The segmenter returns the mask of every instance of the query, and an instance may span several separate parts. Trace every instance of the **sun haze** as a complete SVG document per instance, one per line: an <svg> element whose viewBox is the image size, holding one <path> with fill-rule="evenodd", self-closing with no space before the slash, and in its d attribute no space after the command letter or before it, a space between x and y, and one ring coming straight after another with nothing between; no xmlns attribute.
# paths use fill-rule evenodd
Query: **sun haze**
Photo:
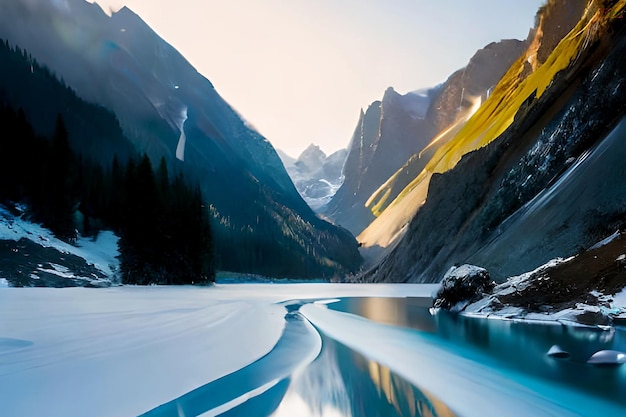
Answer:
<svg viewBox="0 0 626 417"><path fill-rule="evenodd" d="M498 0L440 0L436 2L421 0L233 0L229 1L209 0L96 0L109 13L126 5L142 17L155 31L176 48L204 75L214 84L217 90L238 112L276 147L295 157L312 142L328 153L347 146L357 121L360 109L380 98L387 87L392 86L401 93L436 85L463 66L476 51L491 42L507 38L525 39L534 22L535 13L544 0L505 2Z"/></svg>

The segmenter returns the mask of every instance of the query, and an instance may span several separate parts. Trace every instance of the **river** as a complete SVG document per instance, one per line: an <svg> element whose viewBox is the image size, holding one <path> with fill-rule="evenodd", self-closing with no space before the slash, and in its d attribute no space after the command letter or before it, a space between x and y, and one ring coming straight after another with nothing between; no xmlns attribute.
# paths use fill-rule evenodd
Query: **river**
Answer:
<svg viewBox="0 0 626 417"><path fill-rule="evenodd" d="M626 366L593 366L586 362L593 353L603 349L626 351L626 329L617 326L604 329L545 323L458 316L429 310L436 285L328 284L220 284L209 287L121 287L102 289L3 288L0 297L0 415L26 417L46 415L73 417L102 416L190 417L195 416L289 417L450 416L473 417L527 416L626 416ZM570 354L563 358L546 355L555 344Z"/></svg>
<svg viewBox="0 0 626 417"><path fill-rule="evenodd" d="M146 416L214 415L235 416L311 417L390 416L555 416L593 416L626 415L626 367L600 367L587 364L587 359L595 352L603 349L626 350L626 334L623 328L601 329L519 321L487 319L454 315L445 312L431 313L427 298L346 297L332 300L298 300L285 303L287 324L279 342L269 354L247 367L149 412ZM547 352L556 343L571 355L567 358L548 357ZM223 395L235 389L236 394Z"/></svg>

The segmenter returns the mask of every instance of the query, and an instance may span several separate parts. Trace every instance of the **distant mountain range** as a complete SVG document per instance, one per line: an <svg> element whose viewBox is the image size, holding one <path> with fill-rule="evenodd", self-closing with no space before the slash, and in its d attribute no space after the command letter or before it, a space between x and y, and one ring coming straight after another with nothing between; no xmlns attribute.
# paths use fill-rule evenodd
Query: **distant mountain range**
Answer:
<svg viewBox="0 0 626 417"><path fill-rule="evenodd" d="M286 169L298 191L310 207L314 210L323 210L325 206L331 199L342 184L343 180L342 170L347 156L347 149L341 149L327 156L317 145L311 144L303 151L296 160L278 149L278 153Z"/></svg>
<svg viewBox="0 0 626 417"><path fill-rule="evenodd" d="M164 156L171 170L182 171L202 189L213 218L218 265L221 269L277 276L312 277L331 276L356 270L360 263L356 241L349 233L318 218L297 192L277 154L268 141L252 128L221 98L209 81L200 74L175 50L126 7L109 17L98 5L79 0L52 1L44 0L8 0L0 2L0 38L24 49L39 63L48 67L83 99L100 105L113 111L134 152L147 154L155 165ZM92 148L82 147L87 156L108 165L112 153L99 153L99 145ZM0 82L0 89L9 90L12 79L5 77ZM55 117L58 107L51 96L49 112ZM5 100L15 99L5 94Z"/></svg>

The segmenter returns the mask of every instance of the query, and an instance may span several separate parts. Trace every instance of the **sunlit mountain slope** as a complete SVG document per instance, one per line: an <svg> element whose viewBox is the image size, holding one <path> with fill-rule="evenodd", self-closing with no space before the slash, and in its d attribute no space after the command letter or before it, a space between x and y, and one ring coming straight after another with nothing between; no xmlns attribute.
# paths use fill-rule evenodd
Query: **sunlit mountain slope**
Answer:
<svg viewBox="0 0 626 417"><path fill-rule="evenodd" d="M371 272L371 278L379 280L398 280L437 281L450 265L472 261L492 269L492 275L499 277L526 271L556 256L569 256L625 223L621 203L624 192L623 170L605 153L600 156L592 150L609 140L617 146L623 130L611 131L623 116L626 102L624 48L626 44L624 22L625 1L589 1L582 10L578 20L573 21L572 6L577 2L551 1L539 12L536 29L532 31L527 53L512 66L492 94L451 140L441 147L414 181L386 211L403 204L406 210L413 210L423 204L406 228L406 234L385 260ZM521 210L530 210L528 205L542 194L559 195L567 182L569 197L551 200L559 208L542 206L545 215L540 223L530 223ZM581 172L596 172L589 168L574 175L569 171L590 165L591 161L612 173L604 179L614 185L603 187L593 185L594 177ZM399 231L405 224L388 220L379 229L390 229L390 223ZM557 30L563 31L569 20L572 28L559 40ZM600 191L591 198L584 191L592 187ZM597 155L583 165L582 160L589 154ZM525 248L513 251L514 242ZM590 211L595 201L598 209ZM564 181L566 172L571 180Z"/></svg>

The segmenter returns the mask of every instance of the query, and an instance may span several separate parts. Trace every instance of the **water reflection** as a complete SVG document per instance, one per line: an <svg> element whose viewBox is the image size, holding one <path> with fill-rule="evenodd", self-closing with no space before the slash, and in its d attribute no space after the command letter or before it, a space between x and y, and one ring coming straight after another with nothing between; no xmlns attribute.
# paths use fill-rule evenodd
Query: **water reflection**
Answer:
<svg viewBox="0 0 626 417"><path fill-rule="evenodd" d="M575 396L585 393L605 400L598 415L614 415L615 408L626 410L626 366L606 368L589 365L585 362L596 351L606 349L626 351L626 333L624 329L603 330L559 325L542 325L523 322L469 318L442 312L432 317L422 299L352 298L328 304L329 308L359 315L378 322L412 329L393 329L397 333L412 337L398 339L409 355L427 352L428 359L441 362L439 367L422 363L410 372L421 372L425 367L434 372L443 370L443 377L460 374L462 378L450 378L456 384L454 393L468 399L482 394L489 408L493 404L506 404L513 396L524 395L517 389L525 385L533 392L521 402L540 398L551 400L577 414ZM472 401L456 403L445 392L451 385L435 386L438 394L455 404L454 412L433 393L412 384L388 368L360 354L323 334L319 335L298 311L303 302L294 302L286 305L287 310L285 331L272 351L257 361L231 374L209 383L145 414L152 416L201 415L205 417L220 415L232 417L266 416L277 417L399 417L412 416L427 417L463 415L473 406ZM502 381L502 377L513 379L514 390L476 390L476 384L489 386L489 381ZM567 359L560 359L546 355L552 345L558 345L571 354ZM402 356L402 361L389 366L406 376L403 367L416 356ZM422 377L413 380L430 387L428 380L442 375L417 374ZM381 330L382 326L371 326L374 337L391 334ZM556 390L556 394L547 392L557 385L568 386L574 390ZM580 401L586 408L582 414L590 415L589 402ZM428 354L429 350L412 349L430 346L436 354ZM467 362L481 365L462 368ZM591 411L597 411L598 402L594 402ZM379 347L387 349L386 338ZM494 379L492 370L496 370L498 378ZM483 375L479 373L487 369L491 371ZM441 354L449 360L441 361Z"/></svg>
<svg viewBox="0 0 626 417"><path fill-rule="evenodd" d="M398 376L385 367L362 356L332 339L323 338L323 351L316 361L293 378L293 382L279 407L273 417L289 417L293 416L306 417L372 417L385 416L396 417L413 416L434 417L438 416L447 417L454 416L447 406L432 395L419 389Z"/></svg>
<svg viewBox="0 0 626 417"><path fill-rule="evenodd" d="M329 308L360 315L371 320L387 324L412 328L429 334L435 344L447 344L461 355L485 362L504 370L509 369L554 383L565 385L601 398L626 406L626 366L611 368L591 366L585 362L594 352L604 349L626 351L626 332L621 328L606 330L571 326L536 324L520 321L493 320L465 317L444 312L431 316L420 300L404 299L377 299L355 298L328 305ZM567 360L547 356L550 347L557 344L572 355ZM372 379L378 379L381 386L385 387L386 377L374 369Z"/></svg>
<svg viewBox="0 0 626 417"><path fill-rule="evenodd" d="M348 391L342 375L342 370L338 367L337 354L334 343L330 340L322 338L323 347L321 353L315 361L306 368L299 371L293 376L293 381L283 400L273 417L290 417L294 416L311 417L348 417L353 415Z"/></svg>
<svg viewBox="0 0 626 417"><path fill-rule="evenodd" d="M378 394L381 399L384 398L388 403L394 407L395 411L398 416L433 416L450 417L454 415L448 407L434 396L423 389L419 390L408 382L397 376L386 367L372 361L368 361L369 373L370 377L378 389Z"/></svg>
<svg viewBox="0 0 626 417"><path fill-rule="evenodd" d="M408 327L424 331L433 333L437 331L436 324L428 310L433 301L420 298L359 298L344 298L335 303L329 304L329 308L359 315L369 319L375 321L385 324Z"/></svg>

